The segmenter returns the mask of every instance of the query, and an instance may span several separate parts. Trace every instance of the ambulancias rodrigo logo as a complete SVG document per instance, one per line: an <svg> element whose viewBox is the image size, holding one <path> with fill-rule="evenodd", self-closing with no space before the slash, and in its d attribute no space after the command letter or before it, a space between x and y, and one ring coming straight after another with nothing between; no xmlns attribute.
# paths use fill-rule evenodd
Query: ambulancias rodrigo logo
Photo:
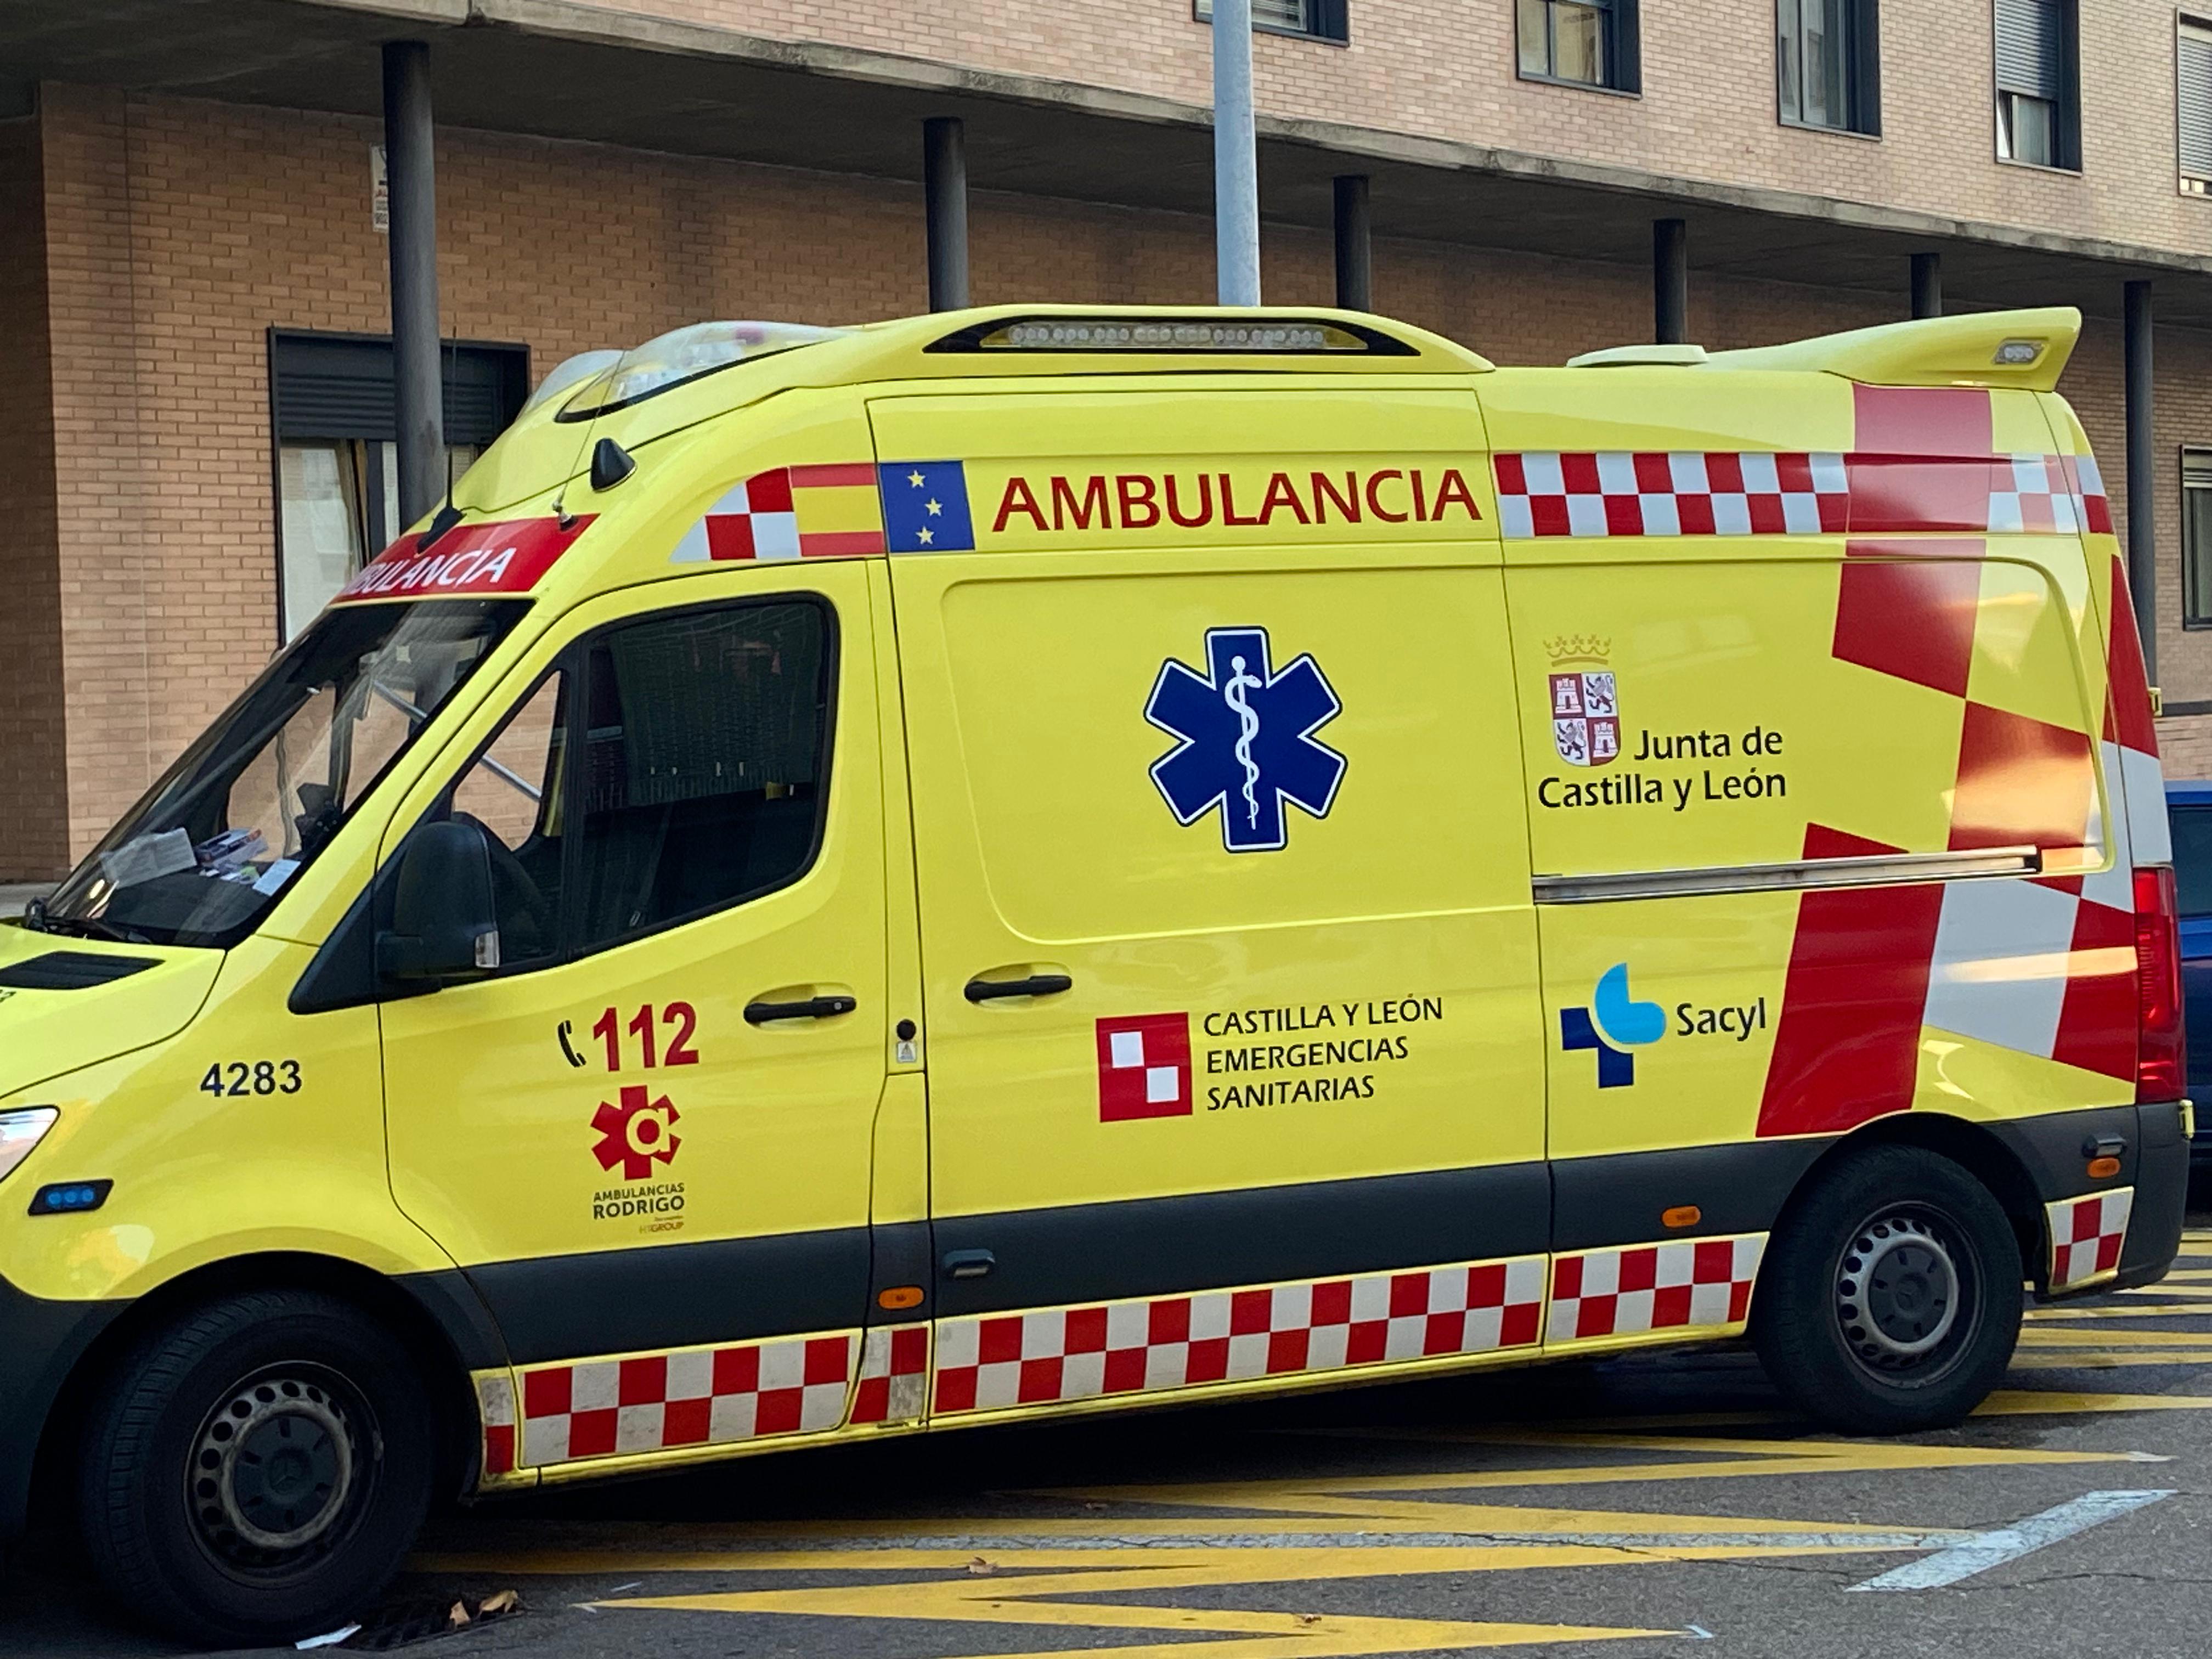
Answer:
<svg viewBox="0 0 2212 1659"><path fill-rule="evenodd" d="M1599 1088L1628 1086L1634 1083L1634 1060L1631 1049L1656 1042L1665 1034L1668 1023L1665 1010L1658 1003L1635 1000L1630 991L1628 965L1620 962L1600 976L1589 1006L1562 1007L1560 1013L1562 1046L1566 1050L1595 1049Z"/></svg>

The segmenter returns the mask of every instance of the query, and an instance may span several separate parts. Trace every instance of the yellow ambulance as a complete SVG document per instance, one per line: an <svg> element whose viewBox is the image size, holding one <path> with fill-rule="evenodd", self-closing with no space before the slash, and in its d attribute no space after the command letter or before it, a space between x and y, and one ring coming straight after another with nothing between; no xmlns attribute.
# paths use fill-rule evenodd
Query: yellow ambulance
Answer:
<svg viewBox="0 0 2212 1659"><path fill-rule="evenodd" d="M2177 1251L2187 1157L2172 875L2149 698L2100 472L2056 384L2080 319L2055 308L1916 322L1750 351L1638 346L1514 370L1419 330L1348 312L994 307L850 328L713 323L558 369L437 514L374 560L21 925L0 927L0 1522L72 1491L93 1559L127 1606L187 1638L240 1644L325 1629L380 1590L433 1500L934 1429L1749 1336L1791 1401L1848 1431L1924 1429L1968 1413L2008 1363L2022 1301L2154 1280Z"/></svg>

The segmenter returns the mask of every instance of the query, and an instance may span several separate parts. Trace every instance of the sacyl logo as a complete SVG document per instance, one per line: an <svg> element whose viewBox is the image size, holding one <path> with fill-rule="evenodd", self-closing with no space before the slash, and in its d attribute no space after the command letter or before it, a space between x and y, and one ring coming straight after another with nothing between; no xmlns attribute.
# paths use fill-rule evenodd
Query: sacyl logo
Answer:
<svg viewBox="0 0 2212 1659"><path fill-rule="evenodd" d="M1666 1011L1656 1002L1636 1000L1629 992L1627 963L1620 962L1609 969L1598 979L1589 1006L1562 1007L1560 1013L1562 1046L1567 1050L1595 1049L1597 1057L1597 1083L1600 1089L1631 1085L1634 1081L1634 1060L1629 1049L1656 1042L1667 1031Z"/></svg>

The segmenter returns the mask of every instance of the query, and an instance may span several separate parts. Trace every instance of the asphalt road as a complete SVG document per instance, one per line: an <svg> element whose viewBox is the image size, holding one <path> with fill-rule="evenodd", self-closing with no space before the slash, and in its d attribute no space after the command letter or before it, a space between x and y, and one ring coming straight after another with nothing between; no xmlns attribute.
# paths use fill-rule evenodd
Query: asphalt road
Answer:
<svg viewBox="0 0 2212 1659"><path fill-rule="evenodd" d="M1900 1441L1838 1440L1783 1414L1747 1352L1655 1355L1260 1404L1113 1417L1049 1428L990 1431L749 1462L647 1482L508 1500L436 1522L387 1613L517 1589L521 1613L403 1650L442 1659L517 1654L534 1659L944 1659L1044 1654L1118 1659L1308 1659L1489 1650L1641 1659L1705 1652L1797 1659L2206 1655L2212 1639L2212 1220L2201 1215L2174 1276L2158 1287L2032 1314L2008 1385L1962 1429ZM64 1563L15 1567L0 1584L0 1659L175 1653L112 1623L95 1588Z"/></svg>

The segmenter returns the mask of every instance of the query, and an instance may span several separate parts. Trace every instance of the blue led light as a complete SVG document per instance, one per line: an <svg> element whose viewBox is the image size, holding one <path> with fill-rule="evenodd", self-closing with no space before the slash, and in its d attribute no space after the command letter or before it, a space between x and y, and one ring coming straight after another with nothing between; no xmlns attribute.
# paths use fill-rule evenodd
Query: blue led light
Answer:
<svg viewBox="0 0 2212 1659"><path fill-rule="evenodd" d="M100 1208L112 1190L112 1182L105 1181L54 1183L40 1188L32 1200L28 1210L32 1215L79 1213Z"/></svg>

